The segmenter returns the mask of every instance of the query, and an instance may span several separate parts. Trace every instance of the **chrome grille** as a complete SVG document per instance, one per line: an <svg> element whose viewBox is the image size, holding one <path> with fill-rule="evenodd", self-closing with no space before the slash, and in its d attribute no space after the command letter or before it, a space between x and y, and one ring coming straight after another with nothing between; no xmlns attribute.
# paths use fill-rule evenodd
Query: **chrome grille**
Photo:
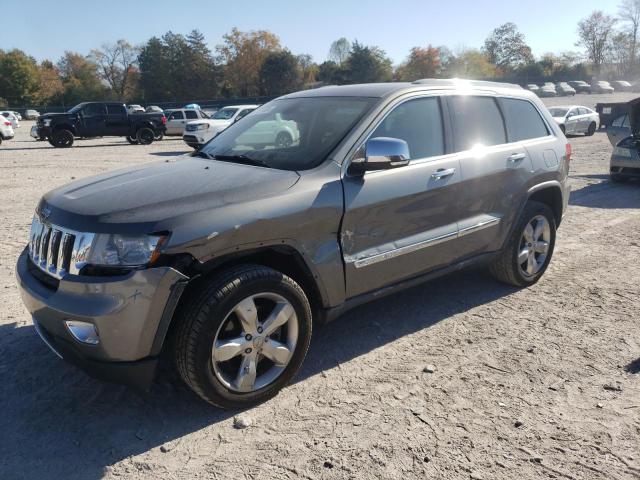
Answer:
<svg viewBox="0 0 640 480"><path fill-rule="evenodd" d="M58 279L62 278L67 274L78 274L83 266L93 239L93 234L77 232L44 222L36 215L33 220L31 228L29 244L29 256L33 263L44 272Z"/></svg>

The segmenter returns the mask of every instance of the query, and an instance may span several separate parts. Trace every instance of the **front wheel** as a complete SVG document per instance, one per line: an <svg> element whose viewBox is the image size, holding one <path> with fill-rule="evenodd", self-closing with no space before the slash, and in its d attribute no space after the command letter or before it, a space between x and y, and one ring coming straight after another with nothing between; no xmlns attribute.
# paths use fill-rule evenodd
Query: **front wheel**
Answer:
<svg viewBox="0 0 640 480"><path fill-rule="evenodd" d="M501 282L520 287L525 287L536 283L542 276L549 264L554 250L556 234L556 224L554 214L546 204L530 200L526 205L504 249L500 252L499 256L490 267L491 274Z"/></svg>
<svg viewBox="0 0 640 480"><path fill-rule="evenodd" d="M593 136L596 130L596 124L595 122L591 122L586 133L586 136Z"/></svg>
<svg viewBox="0 0 640 480"><path fill-rule="evenodd" d="M273 269L257 265L245 265L230 269L217 276L216 280L193 295L179 314L175 340L175 356L178 372L187 385L206 401L221 408L234 408L245 407L262 402L276 395L298 371L307 353L312 333L312 316L309 302L302 288L291 278Z"/></svg>
<svg viewBox="0 0 640 480"><path fill-rule="evenodd" d="M53 132L49 139L49 143L54 147L59 148L68 148L72 146L74 142L74 136L71 131L62 129L63 130L57 130Z"/></svg>

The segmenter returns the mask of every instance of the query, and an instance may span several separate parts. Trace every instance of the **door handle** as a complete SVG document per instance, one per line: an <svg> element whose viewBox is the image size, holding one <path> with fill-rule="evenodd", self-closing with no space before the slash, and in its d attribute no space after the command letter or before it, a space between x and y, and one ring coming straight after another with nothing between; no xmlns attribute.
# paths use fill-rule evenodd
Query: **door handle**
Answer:
<svg viewBox="0 0 640 480"><path fill-rule="evenodd" d="M431 174L431 178L436 180L444 178L453 175L455 172L455 168L451 168L447 169L439 169L435 172Z"/></svg>
<svg viewBox="0 0 640 480"><path fill-rule="evenodd" d="M526 156L526 154L524 153L513 153L508 157L508 161L514 163L523 160Z"/></svg>

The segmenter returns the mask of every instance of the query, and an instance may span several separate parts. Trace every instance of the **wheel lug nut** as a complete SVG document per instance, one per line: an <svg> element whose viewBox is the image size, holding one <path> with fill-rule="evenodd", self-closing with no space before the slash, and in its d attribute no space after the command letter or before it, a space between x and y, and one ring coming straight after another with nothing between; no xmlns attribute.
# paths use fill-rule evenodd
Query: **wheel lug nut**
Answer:
<svg viewBox="0 0 640 480"><path fill-rule="evenodd" d="M245 351L246 354L248 354L252 352L252 349L251 348L247 348Z"/></svg>
<svg viewBox="0 0 640 480"><path fill-rule="evenodd" d="M258 333L262 333L263 331L262 327L258 327L257 330Z"/></svg>
<svg viewBox="0 0 640 480"><path fill-rule="evenodd" d="M246 340L249 341L253 338L252 337L250 334L246 334L245 337Z"/></svg>

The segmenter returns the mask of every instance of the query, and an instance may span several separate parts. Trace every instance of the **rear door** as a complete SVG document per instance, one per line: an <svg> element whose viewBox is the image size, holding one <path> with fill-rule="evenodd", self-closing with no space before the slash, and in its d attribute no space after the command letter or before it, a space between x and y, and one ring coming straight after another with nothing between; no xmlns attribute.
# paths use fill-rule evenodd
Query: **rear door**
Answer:
<svg viewBox="0 0 640 480"><path fill-rule="evenodd" d="M458 248L461 256L469 256L499 249L505 230L510 223L509 215L514 209L514 203L522 193L532 165L531 160L524 145L518 142L508 143L504 119L496 98L492 96L454 95L447 97L452 120L454 143L462 174L460 189L461 195Z"/></svg>
<svg viewBox="0 0 640 480"><path fill-rule="evenodd" d="M344 175L345 213L343 219L341 237L345 266L348 297L368 292L449 264L456 258L450 242L457 237L457 224L460 171L458 159L445 148L445 126L443 120L443 106L438 96L408 98L390 106L384 118L374 128L368 138L387 137L402 139L408 143L411 159L409 165L391 170L367 172L362 176Z"/></svg>
<svg viewBox="0 0 640 480"><path fill-rule="evenodd" d="M173 110L167 118L166 129L166 135L182 135L186 122L185 116L183 110Z"/></svg>
<svg viewBox="0 0 640 480"><path fill-rule="evenodd" d="M129 134L130 127L128 114L124 105L116 104L107 104L106 107L107 111L105 125L106 135L117 136L125 136Z"/></svg>

